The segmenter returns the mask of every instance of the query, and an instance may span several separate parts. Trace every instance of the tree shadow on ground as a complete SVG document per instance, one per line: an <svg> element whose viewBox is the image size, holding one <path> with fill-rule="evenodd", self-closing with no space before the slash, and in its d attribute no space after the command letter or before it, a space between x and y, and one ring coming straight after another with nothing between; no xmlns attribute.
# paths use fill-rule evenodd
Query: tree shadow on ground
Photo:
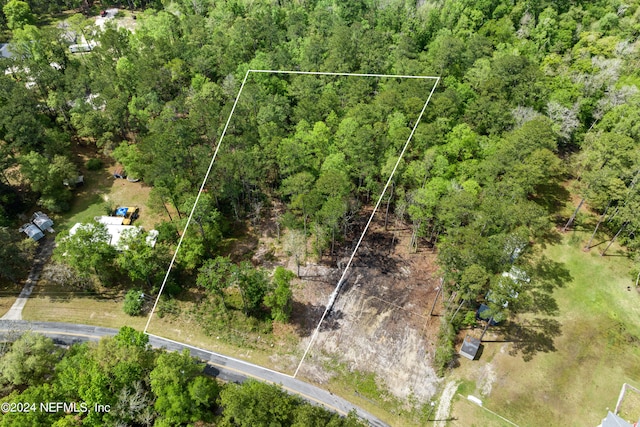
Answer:
<svg viewBox="0 0 640 427"><path fill-rule="evenodd" d="M48 298L50 302L61 303L68 303L77 298L89 298L95 301L114 301L118 302L123 300L122 295L111 292L104 293L93 290L71 290L69 291L57 291L51 292L45 291L32 294L34 296L38 298Z"/></svg>
<svg viewBox="0 0 640 427"><path fill-rule="evenodd" d="M332 331L337 330L341 327L340 322L344 317L344 313L340 310L332 309L327 315L324 320L320 328L320 332Z"/></svg>
<svg viewBox="0 0 640 427"><path fill-rule="evenodd" d="M551 184L541 186L537 188L537 196L532 197L532 201L545 210L550 216L552 221L559 229L554 228L546 232L537 240L542 246L558 244L562 241L562 235L558 230L569 220L563 216L563 214L571 195L569 191L563 186L558 183L549 183Z"/></svg>
<svg viewBox="0 0 640 427"><path fill-rule="evenodd" d="M604 245L604 244L609 242L609 239L605 239L594 243L593 241L590 246L587 248L585 245L584 251L587 252L595 248L597 248Z"/></svg>
<svg viewBox="0 0 640 427"><path fill-rule="evenodd" d="M48 302L55 303L70 303L72 299L78 296L74 293L55 293L40 292L32 294L31 298L47 298Z"/></svg>
<svg viewBox="0 0 640 427"><path fill-rule="evenodd" d="M542 313L548 315L556 315L560 312L558 306L552 294L555 289L564 287L566 283L570 282L573 278L564 264L553 260L543 255L540 259L535 262L531 272L534 279L532 283L531 296L531 306L529 311L536 313Z"/></svg>
<svg viewBox="0 0 640 427"><path fill-rule="evenodd" d="M565 283L571 281L572 277L568 269L564 265L563 263L555 261L545 256L542 256L535 266L534 272L535 276L544 285L546 290L552 290L555 288L563 287Z"/></svg>
<svg viewBox="0 0 640 427"><path fill-rule="evenodd" d="M542 246L540 247L545 248L549 245L556 245L562 243L562 238L563 240L562 233L558 230L553 228L543 233L537 241Z"/></svg>
<svg viewBox="0 0 640 427"><path fill-rule="evenodd" d="M605 257L619 257L628 258L630 257L629 253L623 250L618 250L612 251L610 250L604 254L600 253L600 256Z"/></svg>
<svg viewBox="0 0 640 427"><path fill-rule="evenodd" d="M536 313L541 313L554 316L559 314L559 308L557 303L555 299L551 294L537 290L533 290L531 293L532 301L531 310L529 311Z"/></svg>
<svg viewBox="0 0 640 427"><path fill-rule="evenodd" d="M565 207L567 202L570 198L570 192L563 186L556 182L541 186L537 189L538 196L532 199L540 206L544 208L548 213L559 217L560 212L562 212Z"/></svg>
<svg viewBox="0 0 640 427"><path fill-rule="evenodd" d="M554 339L562 334L561 329L561 325L556 319L542 318L534 319L517 323L513 322L506 324L503 330L504 340L514 343L509 353L514 356L520 353L525 361L530 361L539 352L549 353L556 350L554 343Z"/></svg>
<svg viewBox="0 0 640 427"><path fill-rule="evenodd" d="M107 289L101 292L97 291L93 284L73 285L63 285L43 279L41 279L31 293L30 298L46 298L49 302L56 303L68 303L77 298L84 298L98 301L122 299L118 291Z"/></svg>

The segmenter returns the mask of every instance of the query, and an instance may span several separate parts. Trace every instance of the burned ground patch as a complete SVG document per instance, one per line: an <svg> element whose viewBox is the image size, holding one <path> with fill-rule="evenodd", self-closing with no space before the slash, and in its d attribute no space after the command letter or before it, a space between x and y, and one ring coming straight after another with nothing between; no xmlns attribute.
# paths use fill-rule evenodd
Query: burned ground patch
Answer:
<svg viewBox="0 0 640 427"><path fill-rule="evenodd" d="M435 264L435 254L428 250L412 253L407 249L410 233L408 229L390 229L385 231L382 222L374 221L355 256L335 305L321 326L317 340L312 349L313 356L306 361L301 372L313 380L323 381L322 354L335 358L353 370L375 373L395 396L402 398L414 397L419 401L426 401L434 395L438 381L431 364L438 324L437 317L429 315L439 281ZM348 261L350 242L346 242L337 255L322 265L302 269L307 274L322 272L322 280L309 280L302 274L302 285L295 294L293 321L298 325L302 338L311 334L322 314L328 298Z"/></svg>

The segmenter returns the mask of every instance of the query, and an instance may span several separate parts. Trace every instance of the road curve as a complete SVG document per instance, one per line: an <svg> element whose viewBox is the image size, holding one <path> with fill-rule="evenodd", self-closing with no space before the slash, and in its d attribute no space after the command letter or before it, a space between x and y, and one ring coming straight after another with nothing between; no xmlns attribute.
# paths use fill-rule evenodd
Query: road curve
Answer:
<svg viewBox="0 0 640 427"><path fill-rule="evenodd" d="M262 381L280 385L288 392L298 395L311 403L321 405L344 416L354 409L360 418L367 421L371 426L380 427L389 427L385 423L367 412L355 406L346 400L313 385L284 374L240 360L206 350L153 335L148 333L151 346L155 348L163 348L170 351L181 351L186 348L190 351L191 355L206 362L205 372L226 381L241 382L248 378L252 378ZM56 343L69 345L75 343L87 341L98 341L102 337L115 335L119 330L103 327L56 322L34 322L19 320L0 320L0 339L16 335L26 331L36 332L52 338Z"/></svg>

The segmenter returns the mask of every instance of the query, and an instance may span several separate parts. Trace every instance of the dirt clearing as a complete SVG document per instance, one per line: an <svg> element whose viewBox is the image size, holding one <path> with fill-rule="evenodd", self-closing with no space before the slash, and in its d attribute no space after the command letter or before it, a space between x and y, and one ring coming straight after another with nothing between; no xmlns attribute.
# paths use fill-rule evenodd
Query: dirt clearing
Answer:
<svg viewBox="0 0 640 427"><path fill-rule="evenodd" d="M420 403L428 402L435 395L440 382L432 366L435 337L439 326L438 317L429 317L429 310L436 293L435 288L438 282L434 254L427 250L413 254L407 252L410 230L406 229L384 231L382 221L374 221L355 257L334 307L324 322L308 358L300 371L307 378L322 383L330 374L322 367L327 357L336 358L351 370L375 373L391 394L404 401L413 400ZM349 252L344 250L341 257L334 257L334 267L327 265L313 272L319 280L303 280L303 288L293 296L304 309L294 312L294 321L300 324L304 339L300 344L301 349L305 347L341 274L338 264L345 266Z"/></svg>

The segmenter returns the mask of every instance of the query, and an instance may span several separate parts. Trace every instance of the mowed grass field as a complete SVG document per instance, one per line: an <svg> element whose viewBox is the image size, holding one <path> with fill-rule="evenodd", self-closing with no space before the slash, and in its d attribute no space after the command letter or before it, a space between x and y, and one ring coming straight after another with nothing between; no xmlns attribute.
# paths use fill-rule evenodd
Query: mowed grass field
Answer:
<svg viewBox="0 0 640 427"><path fill-rule="evenodd" d="M6 313L10 308L16 300L22 286L22 284L18 285L12 283L8 281L4 281L0 283L0 317Z"/></svg>
<svg viewBox="0 0 640 427"><path fill-rule="evenodd" d="M634 287L634 280L630 274L632 262L621 254L619 248L612 247L611 256L600 257L599 251L602 245L587 252L581 250L589 236L587 232L576 231L564 235L561 243L547 248L545 252L548 257L564 264L571 274L571 280L553 293L560 309L556 319L561 325L561 333L554 341L555 351L537 352L529 362L523 359L522 354L509 355L511 344L503 342L485 342L482 357L477 361L460 360L461 366L452 375L465 381L454 401L451 425L469 426L512 425L465 400L469 393L482 398L485 407L521 426L597 426L606 415L608 409L614 410L622 384L626 382L636 387L640 386L640 295ZM625 409L629 421L637 421L640 417L640 407Z"/></svg>

